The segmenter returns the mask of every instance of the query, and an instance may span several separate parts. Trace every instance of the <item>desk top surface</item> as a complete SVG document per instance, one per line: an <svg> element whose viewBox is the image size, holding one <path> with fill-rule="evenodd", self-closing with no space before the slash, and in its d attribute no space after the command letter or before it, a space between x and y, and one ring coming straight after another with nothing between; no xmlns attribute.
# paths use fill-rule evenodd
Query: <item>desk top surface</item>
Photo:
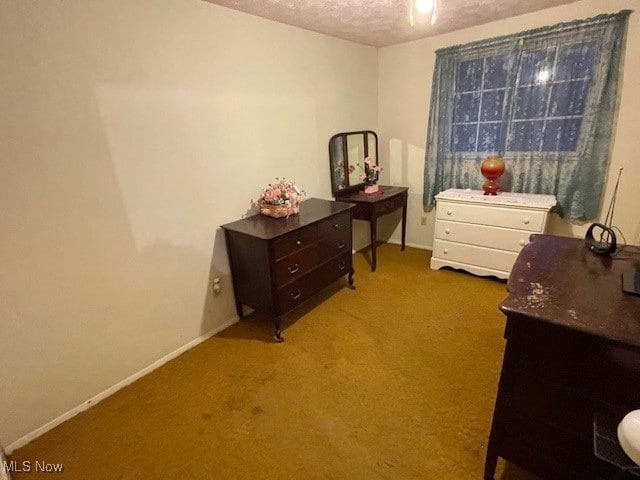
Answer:
<svg viewBox="0 0 640 480"><path fill-rule="evenodd" d="M409 187L395 186L385 186L381 185L380 188L382 192L376 195L365 195L360 192L351 192L344 194L337 193L336 200L355 203L376 203L400 194L407 191Z"/></svg>
<svg viewBox="0 0 640 480"><path fill-rule="evenodd" d="M623 293L621 275L624 270L633 266L640 267L640 254L637 247L629 247L620 251L612 257L597 255L587 249L582 239L542 235L532 235L532 241L521 252L516 261L507 284L509 294L499 307L508 316L524 316L600 337L634 347L640 347L640 298Z"/></svg>

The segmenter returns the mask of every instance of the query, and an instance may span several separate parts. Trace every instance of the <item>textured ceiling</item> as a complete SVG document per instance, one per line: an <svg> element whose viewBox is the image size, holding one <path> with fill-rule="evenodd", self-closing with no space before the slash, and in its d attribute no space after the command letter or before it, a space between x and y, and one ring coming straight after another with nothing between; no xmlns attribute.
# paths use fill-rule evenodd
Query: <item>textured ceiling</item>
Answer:
<svg viewBox="0 0 640 480"><path fill-rule="evenodd" d="M409 23L410 0L204 0L212 3L276 21L359 43L379 47L392 45L461 29L564 4L572 3L578 0L437 0L437 18L434 26L430 25L430 15L419 15L414 11L415 24L412 28Z"/></svg>

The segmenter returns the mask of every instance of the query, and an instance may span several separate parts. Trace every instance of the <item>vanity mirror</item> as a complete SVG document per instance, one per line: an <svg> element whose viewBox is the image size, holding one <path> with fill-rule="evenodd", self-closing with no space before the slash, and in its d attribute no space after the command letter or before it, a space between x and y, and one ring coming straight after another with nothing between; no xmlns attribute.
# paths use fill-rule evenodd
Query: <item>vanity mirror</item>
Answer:
<svg viewBox="0 0 640 480"><path fill-rule="evenodd" d="M365 158L369 156L375 165L379 164L378 147L378 138L375 132L368 130L340 133L331 137L329 143L329 149L332 195L339 201L355 204L352 215L352 219L368 221L370 226L371 270L375 272L377 263L376 251L377 237L377 222L379 217L389 214L402 208L401 250L405 249L405 240L407 209L408 187L396 186L380 186L378 191L372 194L364 191L365 183L360 178Z"/></svg>
<svg viewBox="0 0 640 480"><path fill-rule="evenodd" d="M364 182L360 179L361 167L364 167L364 159L369 156L374 163L378 165L378 139L375 132L368 130L366 131L343 132L332 136L329 142L329 155L330 161L332 194L353 192L364 187Z"/></svg>

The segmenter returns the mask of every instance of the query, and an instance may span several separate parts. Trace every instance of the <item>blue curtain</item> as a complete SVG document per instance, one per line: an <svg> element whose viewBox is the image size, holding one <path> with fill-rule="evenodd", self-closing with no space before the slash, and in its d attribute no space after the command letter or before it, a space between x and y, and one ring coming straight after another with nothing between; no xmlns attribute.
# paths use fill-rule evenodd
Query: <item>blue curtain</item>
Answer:
<svg viewBox="0 0 640 480"><path fill-rule="evenodd" d="M617 13L545 27L521 33L438 50L433 80L426 148L423 204L428 209L433 207L436 194L449 188L480 189L484 179L480 172L480 164L490 154L503 155L507 170L499 181L502 191L551 194L558 198L557 213L574 220L588 220L598 217L608 170L611 142L617 108L621 59L630 10Z"/></svg>

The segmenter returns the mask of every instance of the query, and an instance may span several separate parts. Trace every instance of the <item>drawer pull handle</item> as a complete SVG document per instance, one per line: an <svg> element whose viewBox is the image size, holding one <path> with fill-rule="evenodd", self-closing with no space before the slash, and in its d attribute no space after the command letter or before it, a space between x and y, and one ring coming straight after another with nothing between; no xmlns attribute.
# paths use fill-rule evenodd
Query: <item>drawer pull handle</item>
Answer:
<svg viewBox="0 0 640 480"><path fill-rule="evenodd" d="M449 252L449 251L446 247L443 251L444 254L448 254Z"/></svg>
<svg viewBox="0 0 640 480"><path fill-rule="evenodd" d="M299 271L299 267L297 263L292 267L290 265L288 268L289 273L292 274L293 274Z"/></svg>
<svg viewBox="0 0 640 480"><path fill-rule="evenodd" d="M519 242L520 247L521 246L525 246L526 245L526 241L523 239L522 238Z"/></svg>
<svg viewBox="0 0 640 480"><path fill-rule="evenodd" d="M291 293L291 296L292 300L295 300L302 296L302 292L298 289L297 293L295 294Z"/></svg>
<svg viewBox="0 0 640 480"><path fill-rule="evenodd" d="M302 244L301 240L297 240L296 243L297 246L300 246Z"/></svg>
<svg viewBox="0 0 640 480"><path fill-rule="evenodd" d="M453 214L453 211L449 209L449 210L446 211L446 214L450 216L451 215Z"/></svg>
<svg viewBox="0 0 640 480"><path fill-rule="evenodd" d="M445 234L448 234L446 235L450 234L450 229L448 228L445 229Z"/></svg>
<svg viewBox="0 0 640 480"><path fill-rule="evenodd" d="M333 226L335 228L339 228L339 223L334 223Z"/></svg>
<svg viewBox="0 0 640 480"><path fill-rule="evenodd" d="M344 241L340 241L336 244L337 248L337 249L341 249L345 247L345 243Z"/></svg>
<svg viewBox="0 0 640 480"><path fill-rule="evenodd" d="M524 217L523 219L523 223L526 225L530 223L530 221L528 217Z"/></svg>
<svg viewBox="0 0 640 480"><path fill-rule="evenodd" d="M342 271L343 270L346 268L346 262L342 262L338 264L338 270Z"/></svg>

